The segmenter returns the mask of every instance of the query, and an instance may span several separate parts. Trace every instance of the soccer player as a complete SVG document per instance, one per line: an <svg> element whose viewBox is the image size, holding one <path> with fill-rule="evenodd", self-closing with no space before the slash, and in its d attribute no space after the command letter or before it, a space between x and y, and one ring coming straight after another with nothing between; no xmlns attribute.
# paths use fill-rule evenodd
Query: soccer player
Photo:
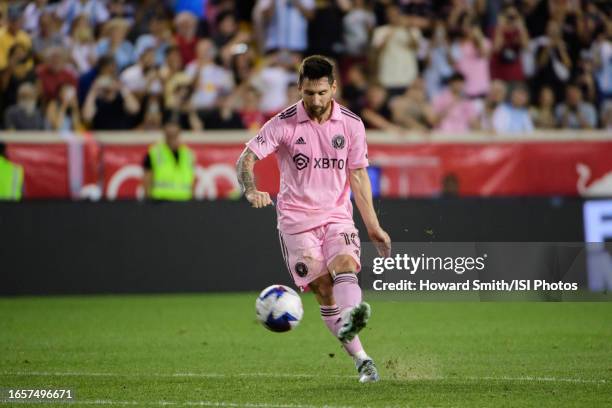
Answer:
<svg viewBox="0 0 612 408"><path fill-rule="evenodd" d="M351 189L371 240L382 256L389 256L391 244L388 234L380 227L372 202L371 186L366 169L368 162L365 130L361 118L333 100L337 87L333 64L327 58L315 55L304 59L299 70L298 86L301 100L283 111L266 123L255 137L248 142L237 163L238 177L246 198L257 209L273 204L268 192L257 191L253 170L256 161L274 152L277 156L280 172L280 190L276 204L280 244L285 262L297 286L303 290L308 287L313 291L320 306L321 317L333 335L337 337L354 360L362 383L378 381L379 377L374 361L365 353L357 333L366 326L371 312L370 306L362 300L362 294L356 274L360 269L360 242L358 232L354 225L350 195Z"/></svg>

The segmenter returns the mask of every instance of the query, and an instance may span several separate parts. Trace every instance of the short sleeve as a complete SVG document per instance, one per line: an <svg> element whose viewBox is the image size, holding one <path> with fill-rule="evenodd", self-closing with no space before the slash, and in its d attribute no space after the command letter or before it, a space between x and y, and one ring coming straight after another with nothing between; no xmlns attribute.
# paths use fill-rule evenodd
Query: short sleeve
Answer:
<svg viewBox="0 0 612 408"><path fill-rule="evenodd" d="M278 117L274 117L263 126L256 136L251 139L246 145L251 151L253 151L260 160L275 152L280 144L283 134L283 126L279 123L280 119Z"/></svg>
<svg viewBox="0 0 612 408"><path fill-rule="evenodd" d="M368 159L368 154L366 138L366 134L363 122L360 121L353 124L351 133L351 142L349 146L348 157L348 169L351 170L368 167L369 164Z"/></svg>

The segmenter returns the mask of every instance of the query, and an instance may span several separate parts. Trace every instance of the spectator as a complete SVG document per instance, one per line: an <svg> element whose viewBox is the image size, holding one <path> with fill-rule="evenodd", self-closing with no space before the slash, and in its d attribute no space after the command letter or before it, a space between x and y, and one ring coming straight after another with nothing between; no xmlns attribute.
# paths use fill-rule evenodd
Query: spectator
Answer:
<svg viewBox="0 0 612 408"><path fill-rule="evenodd" d="M44 54L47 49L54 47L64 47L66 41L65 37L60 30L60 23L52 12L45 12L40 17L39 24L39 28L32 38L32 48L36 57L39 60L43 59Z"/></svg>
<svg viewBox="0 0 612 408"><path fill-rule="evenodd" d="M84 128L81 121L80 110L75 87L70 84L64 84L60 89L59 98L51 100L47 105L46 115L46 119L51 129L63 131L80 130Z"/></svg>
<svg viewBox="0 0 612 408"><path fill-rule="evenodd" d="M596 76L598 87L601 93L601 96L603 100L612 99L612 40L609 35L607 38L605 30L602 30L596 34L595 40L591 47L591 51L594 58L594 63Z"/></svg>
<svg viewBox="0 0 612 408"><path fill-rule="evenodd" d="M162 85L158 71L155 66L155 49L151 47L143 49L137 63L127 68L121 73L120 78L122 85L128 89L141 101L143 97L147 92L158 94L162 93Z"/></svg>
<svg viewBox="0 0 612 408"><path fill-rule="evenodd" d="M527 49L529 41L529 36L523 20L519 14L515 7L511 6L506 8L502 14L498 16L493 38L493 52L491 60L491 77L497 79L508 81L524 81L525 78L522 66L522 52Z"/></svg>
<svg viewBox="0 0 612 408"><path fill-rule="evenodd" d="M585 101L595 106L599 101L597 82L594 71L594 64L592 56L588 50L583 50L577 65L576 76L574 81L579 85L583 93L583 97Z"/></svg>
<svg viewBox="0 0 612 408"><path fill-rule="evenodd" d="M351 9L352 5L352 0L317 0L315 3L314 13L308 22L308 54L312 55L314 54L325 55L335 59L343 52L343 25L342 23L343 15Z"/></svg>
<svg viewBox="0 0 612 408"><path fill-rule="evenodd" d="M83 118L85 122L90 124L92 129L97 130L110 130L127 129L131 127L132 121L132 116L139 112L140 108L140 104L134 95L126 88L121 86L117 80L109 76L101 76L96 80L88 94L83 109Z"/></svg>
<svg viewBox="0 0 612 408"><path fill-rule="evenodd" d="M137 127L138 130L148 131L157 130L161 129L162 126L163 116L161 98L159 95L149 95L144 103L144 108L142 114L142 119L140 123Z"/></svg>
<svg viewBox="0 0 612 408"><path fill-rule="evenodd" d="M388 94L385 88L378 84L370 84L367 88L365 105L360 114L367 128L373 129L377 129L397 133L402 133L402 127L395 125L392 121L392 114L388 104Z"/></svg>
<svg viewBox="0 0 612 408"><path fill-rule="evenodd" d="M245 31L239 31L237 23L233 12L229 11L225 11L217 15L217 33L213 37L213 41L219 52L221 64L228 69L232 67L233 60L235 56L249 52L249 44L251 41L251 34Z"/></svg>
<svg viewBox="0 0 612 408"><path fill-rule="evenodd" d="M533 132L534 128L529 112L528 107L529 94L527 89L524 85L520 84L513 87L510 94L510 102L499 105L494 112L493 117L493 125L496 133L510 133L514 134L521 133L529 133Z"/></svg>
<svg viewBox="0 0 612 408"><path fill-rule="evenodd" d="M117 66L120 71L130 65L134 62L134 54L133 45L127 39L127 35L129 28L129 24L127 20L119 19L112 19L105 24L103 28L103 38L99 40L97 47L97 55L114 55Z"/></svg>
<svg viewBox="0 0 612 408"><path fill-rule="evenodd" d="M223 48L226 45L237 35L238 31L238 26L233 12L229 11L225 11L216 15L216 25L217 29L215 33L212 38L215 46L219 49Z"/></svg>
<svg viewBox="0 0 612 408"><path fill-rule="evenodd" d="M555 114L558 125L564 128L579 129L590 129L595 127L597 123L597 116L596 111L592 104L583 101L582 91L578 85L574 84L570 84L566 90L566 98L565 102L558 105L555 110Z"/></svg>
<svg viewBox="0 0 612 408"><path fill-rule="evenodd" d="M366 102L365 99L366 93L368 86L368 80L366 71L364 65L356 64L350 67L347 73L347 82L341 87L341 93L345 103L351 111L360 112L364 107Z"/></svg>
<svg viewBox="0 0 612 408"><path fill-rule="evenodd" d="M146 48L153 48L155 51L155 64L159 67L165 62L166 56L166 52L172 41L172 33L168 26L166 19L161 15L155 15L150 19L149 26L149 32L139 36L135 44L135 55L141 55Z"/></svg>
<svg viewBox="0 0 612 408"><path fill-rule="evenodd" d="M374 13L369 9L367 0L355 0L354 5L344 16L342 21L344 45L344 54L355 57L361 57L366 55L368 50L368 45L370 36L376 24L376 19Z"/></svg>
<svg viewBox="0 0 612 408"><path fill-rule="evenodd" d="M372 43L375 52L378 69L377 78L378 82L385 87L391 96L398 95L404 92L405 88L409 86L418 75L417 52L421 34L419 29L407 27L398 7L390 4L386 9L387 17L389 24L376 28L373 34Z"/></svg>
<svg viewBox="0 0 612 408"><path fill-rule="evenodd" d="M216 108L207 113L204 119L204 128L209 129L239 129L244 128L241 116L234 108L234 98L231 96L222 96L219 100Z"/></svg>
<svg viewBox="0 0 612 408"><path fill-rule="evenodd" d="M0 71L0 95L1 107L0 112L4 112L7 107L16 103L17 99L17 93L19 86L23 83L27 82L36 83L36 76L32 62L25 47L20 43L16 43L10 48L8 59L8 63L4 70Z"/></svg>
<svg viewBox="0 0 612 408"><path fill-rule="evenodd" d="M233 90L234 85L232 76L230 72L215 63L216 51L215 47L210 39L203 39L198 42L196 53L196 59L186 66L185 71L192 79L194 84L194 92L192 98L193 104L195 108L203 113L216 107L219 97L227 95Z"/></svg>
<svg viewBox="0 0 612 408"><path fill-rule="evenodd" d="M66 53L64 49L59 47L53 47L46 50L45 63L37 67L37 74L42 92L43 101L45 102L58 97L61 86L65 84L70 84L76 87L77 83L76 75L72 68L68 65Z"/></svg>
<svg viewBox="0 0 612 408"><path fill-rule="evenodd" d="M403 95L393 98L390 102L390 106L392 114L393 123L407 129L418 131L428 131L433 117L433 113L427 101L424 81L421 79L416 79Z"/></svg>
<svg viewBox="0 0 612 408"><path fill-rule="evenodd" d="M476 22L472 22L469 18L465 18L461 28L461 33L459 39L454 42L451 51L451 55L456 71L459 72L466 78L465 89L466 96L473 98L484 97L488 93L490 84L489 58L491 46L489 41L485 38Z"/></svg>
<svg viewBox="0 0 612 408"><path fill-rule="evenodd" d="M77 92L79 103L81 105L83 104L95 80L101 76L105 76L116 77L117 67L115 60L113 56L102 56L93 68L79 78Z"/></svg>
<svg viewBox="0 0 612 408"><path fill-rule="evenodd" d="M505 102L507 93L507 87L504 81L498 80L492 80L489 92L479 108L480 116L480 130L489 131L494 131L493 119L493 115L498 106ZM480 101L475 101L477 105Z"/></svg>
<svg viewBox="0 0 612 408"><path fill-rule="evenodd" d="M438 93L444 89L444 85L448 79L454 72L451 62L450 52L445 25L443 21L438 21L435 25L432 39L424 43L420 53L424 62L426 67L423 76L425 80L426 89L429 100L432 100Z"/></svg>
<svg viewBox="0 0 612 408"><path fill-rule="evenodd" d="M68 33L73 22L73 20L82 15L86 15L90 23L94 28L110 19L110 15L103 0L62 0L57 9L57 14L60 20L64 22L63 31L64 33Z"/></svg>
<svg viewBox="0 0 612 408"><path fill-rule="evenodd" d="M448 79L448 88L437 96L433 102L433 124L437 131L448 133L464 133L477 127L478 116L478 112L475 104L464 96L464 90L465 80L462 74L456 73Z"/></svg>
<svg viewBox="0 0 612 408"><path fill-rule="evenodd" d="M572 69L572 63L568 54L566 45L562 38L559 25L556 21L550 21L547 26L546 31L546 37L541 37L536 40L535 59L536 65L535 74L533 78L533 87L535 92L538 93L542 87L549 87L553 90L556 99L561 99Z"/></svg>
<svg viewBox="0 0 612 408"><path fill-rule="evenodd" d="M132 25L134 21L134 15L135 11L133 6L125 0L107 0L107 6L110 18L110 19L117 18L125 19L127 21Z"/></svg>
<svg viewBox="0 0 612 408"><path fill-rule="evenodd" d="M283 52L272 54L268 57L260 71L254 74L252 78L251 84L257 88L262 96L260 109L267 117L271 117L287 106L288 102L287 97L287 88L290 83L297 82L297 74L288 68L294 63L291 55Z"/></svg>
<svg viewBox="0 0 612 408"><path fill-rule="evenodd" d="M253 19L257 30L260 34L262 41L262 49L266 52L281 50L287 50L292 52L301 53L307 49L308 45L307 37L308 21L314 16L315 0L258 0L253 11Z"/></svg>
<svg viewBox="0 0 612 408"><path fill-rule="evenodd" d="M238 86L248 82L253 75L256 55L254 49L246 44L242 43L234 46L232 50L229 66L233 74L234 81Z"/></svg>
<svg viewBox="0 0 612 408"><path fill-rule="evenodd" d="M39 20L42 14L49 11L48 0L35 0L28 3L24 10L23 16L24 22L23 27L28 33L33 34L37 32L39 28Z"/></svg>
<svg viewBox="0 0 612 408"><path fill-rule="evenodd" d="M37 97L36 90L33 84L29 83L24 83L19 86L17 97L17 103L6 110L4 120L6 129L11 130L43 130L46 126L44 118L40 110L37 106Z"/></svg>
<svg viewBox="0 0 612 408"><path fill-rule="evenodd" d="M6 26L0 27L0 70L5 69L8 63L8 58L9 52L13 45L17 43L20 44L29 52L32 45L31 37L22 28L22 21L21 12L17 6L9 6L7 14L7 22Z"/></svg>
<svg viewBox="0 0 612 408"><path fill-rule="evenodd" d="M171 21L169 14L169 10L165 1L153 0L139 0L134 15L134 22L132 26L132 31L134 38L138 39L142 35L151 33L150 30L151 20L157 18L165 19L164 20L170 34L172 34L170 25Z"/></svg>
<svg viewBox="0 0 612 408"><path fill-rule="evenodd" d="M247 86L246 87L242 94L242 105L239 111L242 121L244 127L252 131L258 131L265 122L265 116L259 109L261 94L254 86Z"/></svg>
<svg viewBox="0 0 612 408"><path fill-rule="evenodd" d="M202 122L197 113L192 102L192 92L193 94L192 80L186 73L177 73L168 80L165 87L164 98L165 105L164 116L164 121L174 121L180 125L182 129L190 129L196 131L202 130L203 126Z"/></svg>
<svg viewBox="0 0 612 408"><path fill-rule="evenodd" d="M159 70L162 81L166 83L176 74L182 72L183 68L183 63L180 51L178 47L174 46L171 46L166 49L164 62Z"/></svg>
<svg viewBox="0 0 612 408"><path fill-rule="evenodd" d="M184 64L188 64L194 60L196 53L196 46L198 39L196 35L197 31L197 17L190 12L184 11L177 14L174 20L176 30L176 34L174 40L180 51L182 59Z"/></svg>
<svg viewBox="0 0 612 408"><path fill-rule="evenodd" d="M68 45L71 50L71 57L79 73L83 74L91 70L97 62L97 47L96 45L93 31L89 25L88 20L86 16L80 16L74 20L74 21L68 41Z"/></svg>
<svg viewBox="0 0 612 408"><path fill-rule="evenodd" d="M555 95L551 87L541 87L538 97L538 105L531 108L531 116L536 128L541 129L554 129L557 125L554 111L555 107Z"/></svg>

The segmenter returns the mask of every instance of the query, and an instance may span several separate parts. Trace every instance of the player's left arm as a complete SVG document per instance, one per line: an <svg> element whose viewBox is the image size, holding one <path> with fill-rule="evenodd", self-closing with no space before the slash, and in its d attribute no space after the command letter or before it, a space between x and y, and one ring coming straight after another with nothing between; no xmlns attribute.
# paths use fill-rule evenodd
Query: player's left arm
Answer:
<svg viewBox="0 0 612 408"><path fill-rule="evenodd" d="M382 256L389 257L391 250L391 240L388 234L381 227L376 213L374 209L372 197L371 184L366 168L349 169L349 176L351 189L354 195L355 202L366 227L368 235L377 248L378 253Z"/></svg>

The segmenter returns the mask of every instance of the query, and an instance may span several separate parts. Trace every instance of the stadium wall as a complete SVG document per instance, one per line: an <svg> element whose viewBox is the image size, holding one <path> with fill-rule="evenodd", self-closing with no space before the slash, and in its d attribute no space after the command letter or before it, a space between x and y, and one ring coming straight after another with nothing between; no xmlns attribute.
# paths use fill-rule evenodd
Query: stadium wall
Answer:
<svg viewBox="0 0 612 408"><path fill-rule="evenodd" d="M253 210L244 202L223 201L178 203L107 202L93 203L58 201L31 201L18 204L0 203L0 295L120 293L255 291L270 283L291 283L278 247L274 209ZM513 242L583 242L582 203L580 199L504 198L487 199L468 199L404 200L384 200L375 202L381 221L396 242ZM360 225L362 240L368 238Z"/></svg>

